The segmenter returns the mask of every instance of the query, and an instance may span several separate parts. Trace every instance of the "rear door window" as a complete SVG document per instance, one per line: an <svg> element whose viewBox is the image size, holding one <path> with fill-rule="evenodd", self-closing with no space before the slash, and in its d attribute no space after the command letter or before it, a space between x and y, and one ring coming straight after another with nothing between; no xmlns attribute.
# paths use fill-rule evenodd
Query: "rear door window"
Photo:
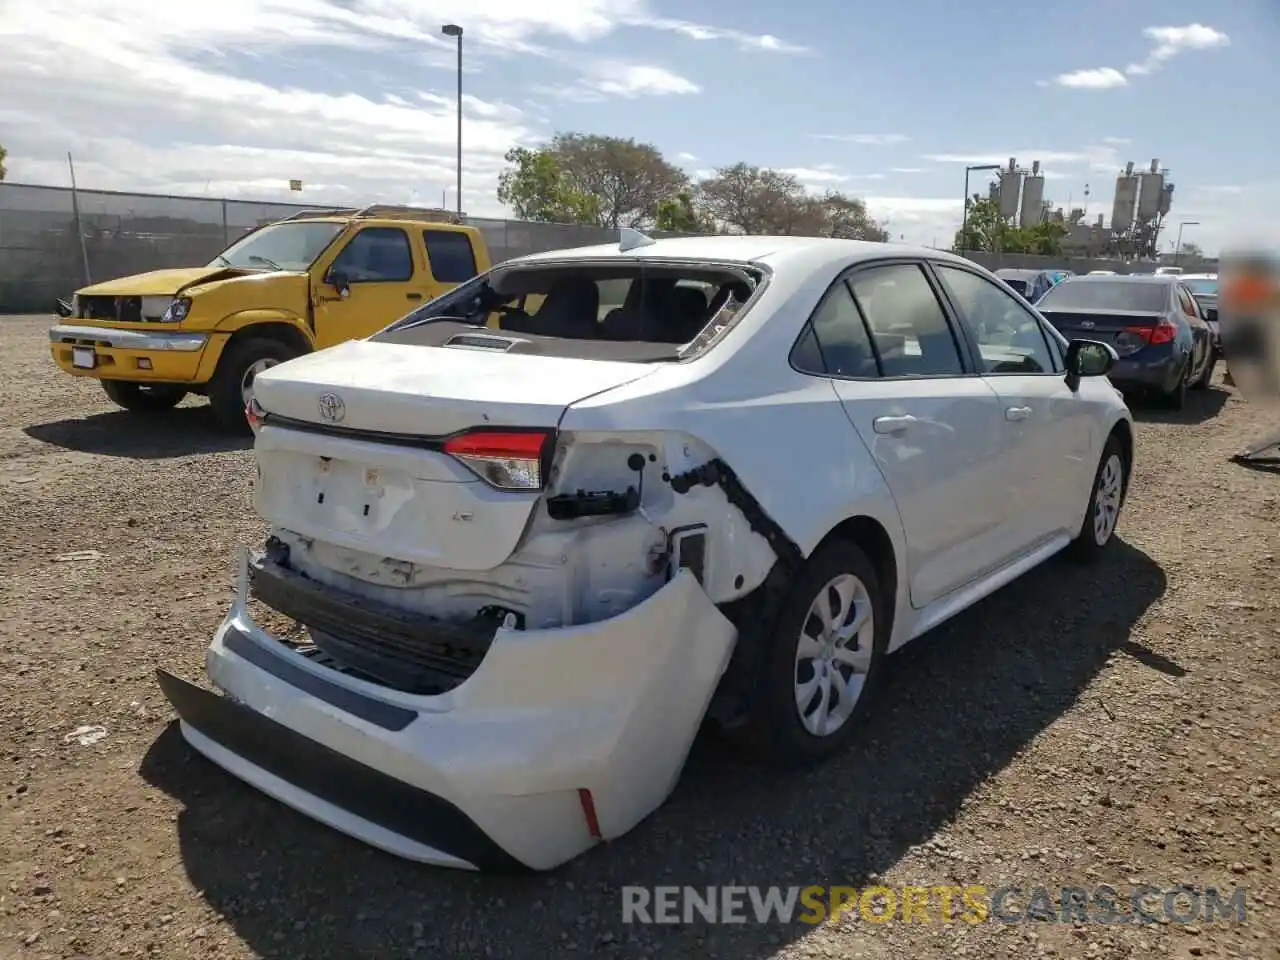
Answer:
<svg viewBox="0 0 1280 960"><path fill-rule="evenodd" d="M907 263L873 267L855 272L850 278L849 283L862 315L866 320L883 375L889 377L959 376L965 373L957 341L946 315L920 265Z"/></svg>
<svg viewBox="0 0 1280 960"><path fill-rule="evenodd" d="M477 275L476 259L470 236L464 232L426 229L423 236L431 272L434 278L441 283L460 283L466 281Z"/></svg>

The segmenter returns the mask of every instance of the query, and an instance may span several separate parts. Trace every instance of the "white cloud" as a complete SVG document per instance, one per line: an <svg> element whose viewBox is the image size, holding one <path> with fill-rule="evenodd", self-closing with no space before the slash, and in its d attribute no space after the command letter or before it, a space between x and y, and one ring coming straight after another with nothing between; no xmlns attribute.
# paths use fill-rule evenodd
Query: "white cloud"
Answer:
<svg viewBox="0 0 1280 960"><path fill-rule="evenodd" d="M890 169L892 173L903 174L915 174L924 172L924 168L912 167L894 167Z"/></svg>
<svg viewBox="0 0 1280 960"><path fill-rule="evenodd" d="M1146 27L1143 32L1153 46L1144 61L1128 65L1125 71L1131 75L1146 75L1153 72L1177 55L1186 51L1214 49L1229 46L1230 40L1226 34L1211 27L1196 23L1183 26Z"/></svg>
<svg viewBox="0 0 1280 960"><path fill-rule="evenodd" d="M1192 188L1201 193L1235 196L1244 193L1246 189L1244 186L1236 185L1205 185Z"/></svg>
<svg viewBox="0 0 1280 960"><path fill-rule="evenodd" d="M681 152L677 154L677 159L682 162L696 162L699 157L687 152Z"/></svg>
<svg viewBox="0 0 1280 960"><path fill-rule="evenodd" d="M851 179L848 175L829 168L807 167L780 168L779 172L793 177L807 187L831 187L837 184L843 183Z"/></svg>
<svg viewBox="0 0 1280 960"><path fill-rule="evenodd" d="M581 103L598 103L613 97L632 99L642 96L686 95L700 92L700 87L688 79L659 66L610 62L601 62L590 66L582 80L571 84L551 85L540 85L533 88L536 93L558 99Z"/></svg>
<svg viewBox="0 0 1280 960"><path fill-rule="evenodd" d="M1122 72L1112 67L1103 67L1092 69L1084 69L1058 75L1053 82L1061 86L1078 89L1108 89L1127 85L1128 81Z"/></svg>
<svg viewBox="0 0 1280 960"><path fill-rule="evenodd" d="M936 245L942 248L949 247L960 224L962 209L962 198L880 196L864 197L870 215L885 223L892 240L927 246Z"/></svg>
<svg viewBox="0 0 1280 960"><path fill-rule="evenodd" d="M1033 148L1023 148L1007 151L994 151L979 153L959 153L925 154L921 158L939 163L974 165L999 164L1002 168L1007 165L1010 158L1016 158L1021 166L1029 167L1033 161L1040 161L1043 167L1053 164L1068 165L1090 164L1109 170L1118 165L1117 152L1113 146L1090 146L1081 149L1068 151Z"/></svg>
<svg viewBox="0 0 1280 960"><path fill-rule="evenodd" d="M456 140L453 40L438 33L444 21L464 24L465 68L483 72L499 57L533 54L557 58L546 71L549 84L564 72L563 88L582 89L574 74L584 77L596 95L624 98L695 93L698 85L658 65L585 61L564 52L564 43L585 44L627 26L686 32L698 25L666 23L653 16L644 0L555 0L546 6L511 0L227 0L215 4L162 5L156 0L44 0L38 5L0 0L0 121L11 181L64 184L66 151L74 153L81 186L284 199L400 199L414 193L434 203L441 188L453 189ZM470 211L496 213L495 180L509 146L539 140L555 115L536 101L517 106L468 94L464 96L464 198ZM770 39L710 28L713 39L763 50L789 48ZM376 93L365 94L340 71L353 63L378 71ZM286 191L292 177L307 184L301 198ZM388 82L406 76L417 88ZM332 51L350 51L355 57L333 58Z"/></svg>
<svg viewBox="0 0 1280 960"><path fill-rule="evenodd" d="M1214 28L1197 23L1184 26L1145 27L1143 34L1152 45L1145 60L1127 65L1123 72L1113 67L1083 69L1058 75L1053 82L1061 86L1078 89L1110 89L1127 86L1129 76L1143 76L1153 73L1174 57L1186 51L1215 49L1229 45L1229 36ZM1039 86L1048 86L1046 81L1038 81Z"/></svg>
<svg viewBox="0 0 1280 960"><path fill-rule="evenodd" d="M816 134L812 136L817 139L860 144L861 145L880 146L898 144L907 142L911 139L904 134L891 133L889 134Z"/></svg>
<svg viewBox="0 0 1280 960"><path fill-rule="evenodd" d="M783 40L770 34L756 35L735 30L705 25L682 20L643 15L622 19L626 25L672 32L697 41L708 41L721 40L733 43L740 49L746 51L763 51L790 54L802 54L810 52L808 47Z"/></svg>
<svg viewBox="0 0 1280 960"><path fill-rule="evenodd" d="M1118 137L1104 137L1102 142L1110 145L1119 146L1129 145L1132 141L1128 138Z"/></svg>

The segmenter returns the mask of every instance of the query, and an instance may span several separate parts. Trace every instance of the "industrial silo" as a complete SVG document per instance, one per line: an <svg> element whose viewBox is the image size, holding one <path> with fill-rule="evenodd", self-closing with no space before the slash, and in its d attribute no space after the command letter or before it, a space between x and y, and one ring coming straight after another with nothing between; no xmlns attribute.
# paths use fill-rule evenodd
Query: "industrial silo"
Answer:
<svg viewBox="0 0 1280 960"><path fill-rule="evenodd" d="M1139 177L1133 174L1133 164L1129 162L1125 171L1117 178L1111 220L1111 230L1115 233L1123 233L1132 226L1139 190Z"/></svg>

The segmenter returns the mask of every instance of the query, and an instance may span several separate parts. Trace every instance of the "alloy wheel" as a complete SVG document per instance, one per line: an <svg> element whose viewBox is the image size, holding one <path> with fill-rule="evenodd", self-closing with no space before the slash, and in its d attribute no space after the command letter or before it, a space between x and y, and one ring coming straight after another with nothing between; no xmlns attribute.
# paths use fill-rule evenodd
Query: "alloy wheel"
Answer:
<svg viewBox="0 0 1280 960"><path fill-rule="evenodd" d="M796 653L794 683L796 707L804 727L814 737L832 736L847 723L863 691L871 666L875 634L874 616L870 594L861 579L849 572L832 578L813 599L801 630Z"/></svg>

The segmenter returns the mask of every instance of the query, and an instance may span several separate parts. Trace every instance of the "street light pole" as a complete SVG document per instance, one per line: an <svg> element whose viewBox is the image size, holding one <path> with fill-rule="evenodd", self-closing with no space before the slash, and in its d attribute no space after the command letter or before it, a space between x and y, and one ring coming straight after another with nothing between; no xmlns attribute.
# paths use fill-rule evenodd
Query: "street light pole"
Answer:
<svg viewBox="0 0 1280 960"><path fill-rule="evenodd" d="M1182 235L1184 227L1200 225L1198 221L1182 221L1179 225L1175 247L1174 256L1174 265L1177 266L1180 262L1180 253L1182 245Z"/></svg>
<svg viewBox="0 0 1280 960"><path fill-rule="evenodd" d="M969 183L970 172L989 171L1001 169L1000 165L996 164L965 166L965 173L964 198L962 217L961 239L959 252L963 255L967 242L967 215L970 202Z"/></svg>
<svg viewBox="0 0 1280 960"><path fill-rule="evenodd" d="M463 116L462 85L463 80L462 55L463 28L455 24L446 24L441 27L442 35L455 37L457 42L457 126L456 149L456 175L457 214L460 219L463 211L462 190L462 138Z"/></svg>

